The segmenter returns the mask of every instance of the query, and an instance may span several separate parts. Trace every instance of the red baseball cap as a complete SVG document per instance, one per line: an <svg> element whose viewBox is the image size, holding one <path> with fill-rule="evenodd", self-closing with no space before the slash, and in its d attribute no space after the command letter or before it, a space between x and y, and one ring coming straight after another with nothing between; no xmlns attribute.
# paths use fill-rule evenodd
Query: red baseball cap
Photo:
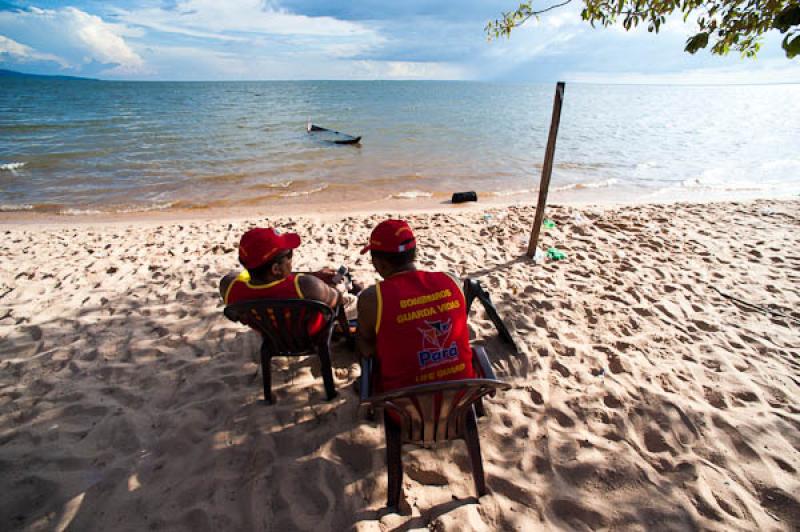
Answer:
<svg viewBox="0 0 800 532"><path fill-rule="evenodd" d="M394 253L398 253L413 249L417 246L414 235L410 227L406 221L402 220L389 219L382 222L375 227L371 234L369 243L359 252L363 254L370 250Z"/></svg>
<svg viewBox="0 0 800 532"><path fill-rule="evenodd" d="M239 248L239 260L246 269L254 269L264 264L276 256L282 251L297 248L301 241L299 236L294 233L281 234L278 230L271 228L255 228L246 232L241 238Z"/></svg>

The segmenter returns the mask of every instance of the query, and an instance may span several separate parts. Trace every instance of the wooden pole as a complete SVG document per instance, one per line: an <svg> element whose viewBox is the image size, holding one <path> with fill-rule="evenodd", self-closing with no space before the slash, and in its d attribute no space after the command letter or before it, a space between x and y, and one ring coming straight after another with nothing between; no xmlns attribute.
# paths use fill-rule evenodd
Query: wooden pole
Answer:
<svg viewBox="0 0 800 532"><path fill-rule="evenodd" d="M535 214L535 218L527 251L528 258L534 258L544 214L551 176L556 142L560 120L562 102L564 96L565 82L558 82L556 86L550 129L540 183L539 192L539 198Z"/></svg>

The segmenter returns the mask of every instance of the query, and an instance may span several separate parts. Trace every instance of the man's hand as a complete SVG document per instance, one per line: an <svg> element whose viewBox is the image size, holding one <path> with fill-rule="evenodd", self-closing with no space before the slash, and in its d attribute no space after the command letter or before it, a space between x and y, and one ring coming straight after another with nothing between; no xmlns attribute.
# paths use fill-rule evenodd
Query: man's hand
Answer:
<svg viewBox="0 0 800 532"><path fill-rule="evenodd" d="M364 290L364 285L355 280L353 280L352 283L352 288L350 291L351 294L357 295Z"/></svg>

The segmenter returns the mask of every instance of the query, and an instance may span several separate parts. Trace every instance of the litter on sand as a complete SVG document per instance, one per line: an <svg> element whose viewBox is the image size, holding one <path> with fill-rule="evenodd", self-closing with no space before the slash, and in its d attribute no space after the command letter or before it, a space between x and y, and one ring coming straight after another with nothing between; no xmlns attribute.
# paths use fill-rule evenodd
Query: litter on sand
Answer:
<svg viewBox="0 0 800 532"><path fill-rule="evenodd" d="M566 258L566 254L554 247L551 247L547 249L546 255L548 259L553 260L561 260Z"/></svg>

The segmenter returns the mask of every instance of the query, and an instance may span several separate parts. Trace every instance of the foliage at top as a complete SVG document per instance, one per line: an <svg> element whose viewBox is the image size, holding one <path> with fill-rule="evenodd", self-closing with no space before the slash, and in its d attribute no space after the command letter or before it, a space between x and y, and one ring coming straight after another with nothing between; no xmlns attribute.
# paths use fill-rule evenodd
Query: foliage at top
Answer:
<svg viewBox="0 0 800 532"><path fill-rule="evenodd" d="M668 15L676 11L682 12L684 21L695 15L698 31L687 40L685 50L692 54L710 45L713 54L724 55L734 49L746 57L753 57L759 52L761 35L769 30L774 29L785 35L781 45L789 59L800 55L800 1L795 0L583 0L582 19L589 22L593 27L597 24L607 27L621 20L625 31L643 24L647 24L648 31L657 33ZM538 10L533 8L533 1L521 2L516 10L502 13L502 17L486 25L485 30L489 38L509 37L513 29L531 18L569 3L573 0L567 0Z"/></svg>

